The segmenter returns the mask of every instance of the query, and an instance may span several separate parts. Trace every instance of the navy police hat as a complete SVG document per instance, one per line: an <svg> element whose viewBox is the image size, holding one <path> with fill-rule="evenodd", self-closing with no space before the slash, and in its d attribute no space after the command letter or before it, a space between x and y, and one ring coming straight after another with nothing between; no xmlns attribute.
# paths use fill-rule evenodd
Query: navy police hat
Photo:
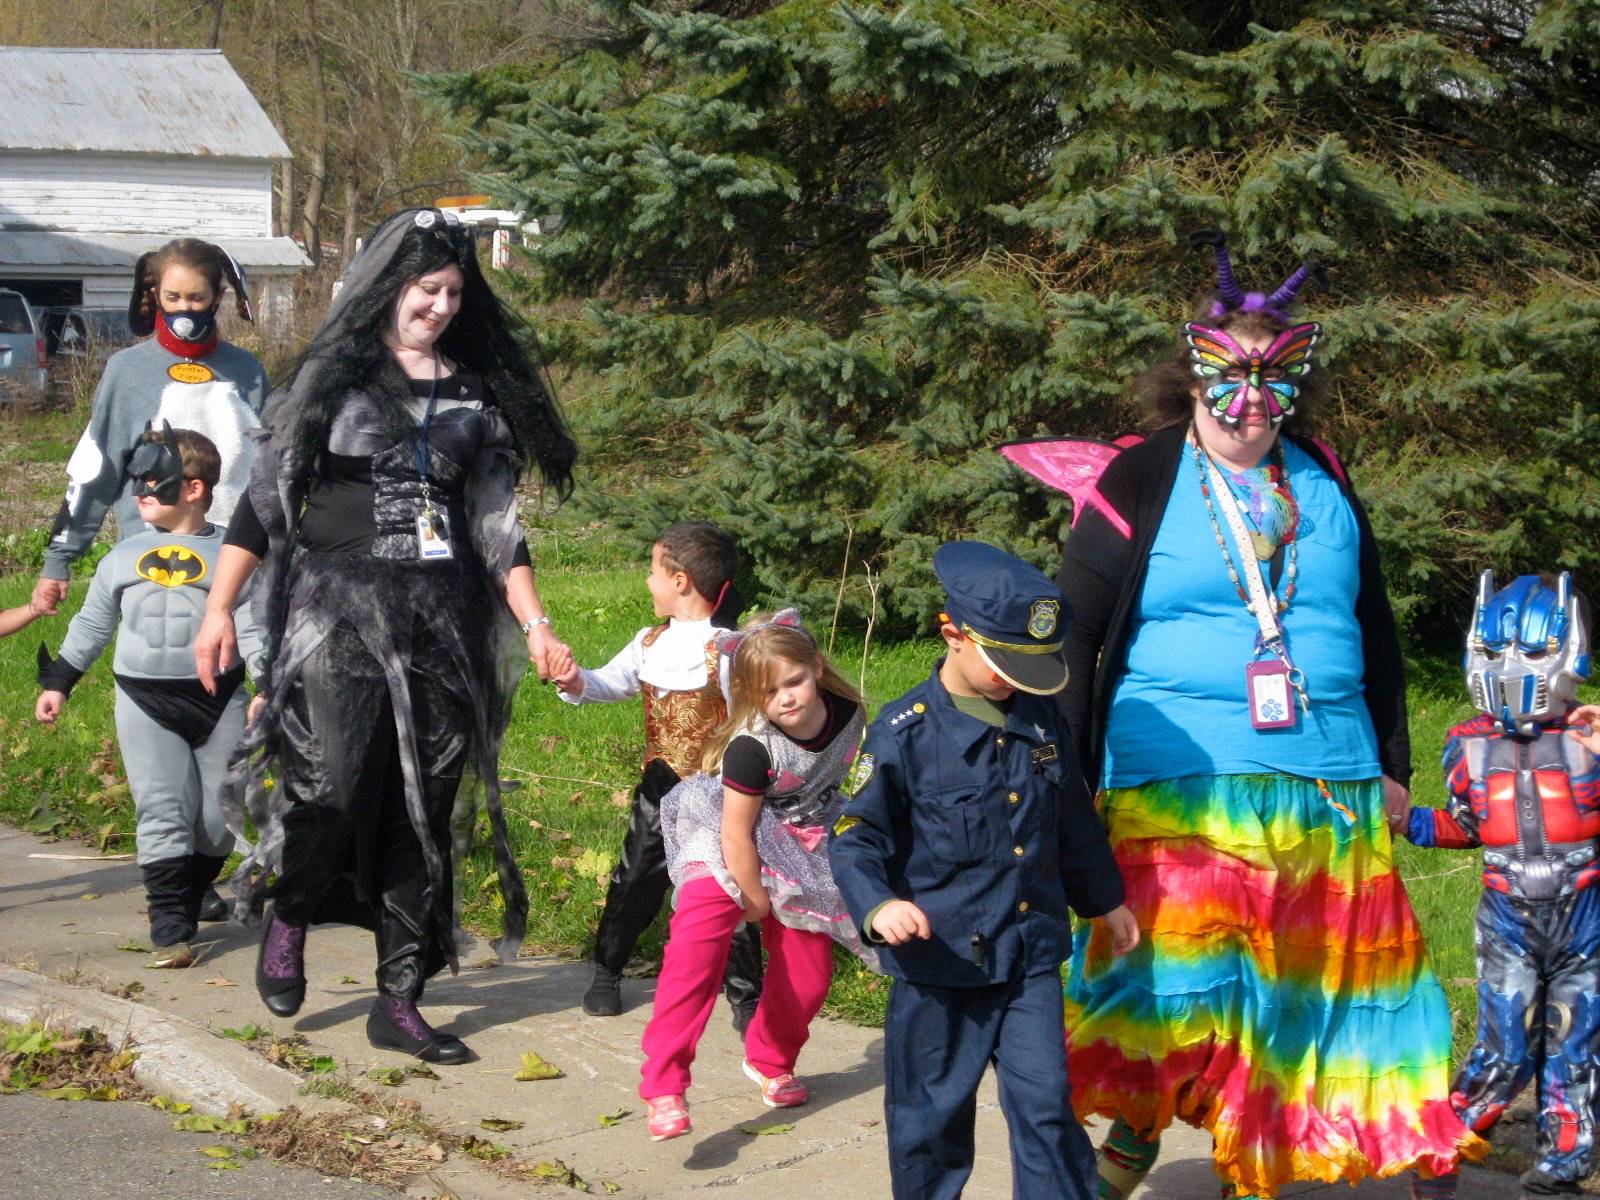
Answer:
<svg viewBox="0 0 1600 1200"><path fill-rule="evenodd" d="M1051 695L1066 686L1068 671L1063 649L1064 630L1071 614L1068 602L1053 582L1038 569L984 542L958 540L939 547L933 558L933 568L946 593L946 612L951 622L973 643L982 659L1000 678L1019 690L1038 695Z"/></svg>

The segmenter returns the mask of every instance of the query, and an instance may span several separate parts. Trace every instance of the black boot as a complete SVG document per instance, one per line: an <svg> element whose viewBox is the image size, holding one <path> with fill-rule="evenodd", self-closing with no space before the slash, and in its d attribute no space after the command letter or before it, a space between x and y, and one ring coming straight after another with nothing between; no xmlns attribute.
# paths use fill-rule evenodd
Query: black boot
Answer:
<svg viewBox="0 0 1600 1200"><path fill-rule="evenodd" d="M275 908L266 921L258 953L255 977L258 994L271 1012L279 1017L290 1017L298 1012L304 1000L306 988L304 973L304 946L307 927L289 925L277 919Z"/></svg>
<svg viewBox="0 0 1600 1200"><path fill-rule="evenodd" d="M377 1048L396 1050L427 1062L450 1066L470 1061L471 1051L460 1039L432 1028L422 1017L411 999L381 991L368 1016L366 1031L370 1044Z"/></svg>
<svg viewBox="0 0 1600 1200"><path fill-rule="evenodd" d="M732 1011L734 1029L742 1038L758 1006L764 974L764 966L760 926L745 922L733 936L731 949L724 977L724 993Z"/></svg>
<svg viewBox="0 0 1600 1200"><path fill-rule="evenodd" d="M197 922L216 922L228 920L229 907L214 887L214 883L226 862L226 856L214 856L195 854L192 859L193 864L194 914Z"/></svg>
<svg viewBox="0 0 1600 1200"><path fill-rule="evenodd" d="M606 1017L619 1015L622 1010L620 991L620 975L597 963L595 967L591 983L582 1000L583 1011L589 1015Z"/></svg>
<svg viewBox="0 0 1600 1200"><path fill-rule="evenodd" d="M413 878L399 881L385 890L376 935L379 960L376 975L379 993L367 1020L367 1037L374 1047L397 1050L427 1062L452 1065L469 1061L471 1052L459 1038L433 1029L416 1009L416 1001L421 997L427 973L424 964L424 932L427 908L420 879Z"/></svg>
<svg viewBox="0 0 1600 1200"><path fill-rule="evenodd" d="M192 941L196 927L190 904L190 890L194 856L186 855L141 865L140 869L145 886L151 941L157 949Z"/></svg>

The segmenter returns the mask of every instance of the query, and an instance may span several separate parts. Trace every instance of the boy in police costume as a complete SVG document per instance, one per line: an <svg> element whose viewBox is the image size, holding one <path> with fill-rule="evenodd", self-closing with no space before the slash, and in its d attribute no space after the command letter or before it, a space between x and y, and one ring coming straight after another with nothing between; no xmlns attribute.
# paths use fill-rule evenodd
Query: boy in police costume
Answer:
<svg viewBox="0 0 1600 1200"><path fill-rule="evenodd" d="M885 1030L886 1119L895 1200L949 1200L960 1195L973 1165L976 1086L993 1061L1011 1139L1015 1197L1093 1200L1095 1173L1092 1149L1070 1106L1059 970L1070 948L1068 905L1082 917L1106 919L1120 954L1139 940L1116 864L1051 696L1067 683L1061 636L1069 612L1063 595L1041 572L993 546L959 541L941 546L932 563L947 596L941 631L948 650L928 679L885 708L869 730L848 786L852 796L829 841L833 876L866 941L883 946L880 960L893 979Z"/></svg>
<svg viewBox="0 0 1600 1200"><path fill-rule="evenodd" d="M207 519L222 462L215 444L201 433L164 424L162 432L145 432L126 467L138 513L147 528L122 540L99 562L83 605L72 621L55 660L40 646L38 721L55 724L74 686L114 637L115 720L119 744L136 812L136 851L146 890L153 953L149 968L185 968L197 961L192 944L199 919L213 919L205 910L206 895L232 848L217 790L245 726L244 662L219 676L216 695L206 693L196 675L193 648L225 530ZM263 643L244 593L235 612L241 656L258 676Z"/></svg>

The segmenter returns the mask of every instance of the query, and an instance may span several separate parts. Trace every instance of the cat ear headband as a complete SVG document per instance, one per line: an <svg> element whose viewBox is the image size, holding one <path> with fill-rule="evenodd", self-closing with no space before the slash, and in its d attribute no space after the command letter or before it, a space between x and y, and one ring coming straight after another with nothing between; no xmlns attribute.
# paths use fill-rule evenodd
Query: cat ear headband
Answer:
<svg viewBox="0 0 1600 1200"><path fill-rule="evenodd" d="M740 647L749 636L767 629L778 628L791 630L802 634L814 642L809 632L804 627L799 609L791 607L778 611L771 619L741 629L718 631L713 640L719 652L726 658L732 660Z"/></svg>

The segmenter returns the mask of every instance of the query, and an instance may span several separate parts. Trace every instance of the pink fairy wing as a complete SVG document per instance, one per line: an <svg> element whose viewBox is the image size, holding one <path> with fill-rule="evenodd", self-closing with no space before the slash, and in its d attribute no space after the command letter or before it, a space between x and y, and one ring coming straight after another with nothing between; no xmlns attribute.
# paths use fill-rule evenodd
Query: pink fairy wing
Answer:
<svg viewBox="0 0 1600 1200"><path fill-rule="evenodd" d="M1074 506L1073 526L1088 507L1095 507L1125 537L1131 538L1131 526L1099 492L1098 481L1113 459L1128 446L1141 440L1136 436L1126 435L1113 443L1087 438L1042 438L1006 443L998 447L1000 453L1017 467L1071 498Z"/></svg>

